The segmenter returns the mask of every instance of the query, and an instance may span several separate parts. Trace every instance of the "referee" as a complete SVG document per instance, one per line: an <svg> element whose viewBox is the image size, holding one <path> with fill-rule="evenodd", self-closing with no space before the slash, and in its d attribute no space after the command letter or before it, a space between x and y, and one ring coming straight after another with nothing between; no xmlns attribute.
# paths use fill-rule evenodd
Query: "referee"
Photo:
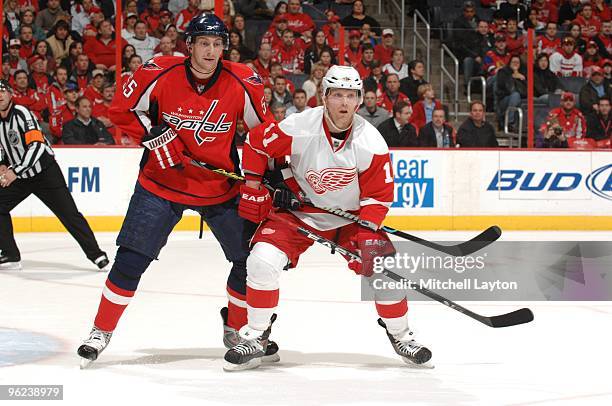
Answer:
<svg viewBox="0 0 612 406"><path fill-rule="evenodd" d="M91 229L83 216L78 210L66 184L60 169L54 158L54 153L42 133L35 117L26 107L14 104L12 100L13 90L7 80L0 80L0 269L21 269L21 257L14 238L10 211L31 194L37 196L58 218L70 233L75 238L86 255L101 271L109 264L107 256L100 248Z"/></svg>

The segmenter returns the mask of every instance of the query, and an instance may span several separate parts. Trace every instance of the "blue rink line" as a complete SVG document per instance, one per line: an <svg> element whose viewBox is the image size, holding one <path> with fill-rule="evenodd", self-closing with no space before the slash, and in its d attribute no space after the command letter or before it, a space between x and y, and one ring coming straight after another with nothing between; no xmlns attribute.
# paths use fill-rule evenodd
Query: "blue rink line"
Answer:
<svg viewBox="0 0 612 406"><path fill-rule="evenodd" d="M62 344L58 339L44 334L34 332L12 329L0 328L0 367L5 367L36 362L54 355L60 351Z"/></svg>

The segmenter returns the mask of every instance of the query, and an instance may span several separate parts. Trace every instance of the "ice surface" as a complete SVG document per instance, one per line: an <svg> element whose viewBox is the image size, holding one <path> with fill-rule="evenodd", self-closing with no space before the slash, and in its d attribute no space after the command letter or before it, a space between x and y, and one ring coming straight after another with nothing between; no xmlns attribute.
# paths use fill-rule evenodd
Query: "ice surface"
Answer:
<svg viewBox="0 0 612 406"><path fill-rule="evenodd" d="M503 313L528 304L537 318L530 324L504 329L490 328L432 301L409 304L411 323L420 341L432 348L435 370L410 369L396 357L382 329L377 325L374 304L360 302L359 280L346 268L342 259L317 246L303 256L298 269L284 273L281 280L281 301L272 337L280 346L281 363L239 373L223 373L220 308L226 304L225 281L229 267L210 232L200 241L195 232L173 233L167 247L147 271L107 350L90 369L80 370L76 348L91 328L106 275L95 270L68 234L17 234L25 270L0 272L0 384L64 384L64 402L71 404L186 404L293 404L528 405L612 405L612 386L610 378L612 323L612 302L467 303L475 311L485 314ZM609 233L505 233L505 239L609 240ZM423 237L439 239L467 239L475 233L418 233ZM98 239L106 250L114 256L114 233L97 233Z"/></svg>

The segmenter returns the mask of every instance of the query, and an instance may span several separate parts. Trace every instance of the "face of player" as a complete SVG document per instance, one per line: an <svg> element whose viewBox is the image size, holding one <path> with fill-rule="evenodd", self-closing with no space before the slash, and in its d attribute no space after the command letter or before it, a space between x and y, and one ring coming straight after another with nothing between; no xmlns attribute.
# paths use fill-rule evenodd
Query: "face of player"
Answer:
<svg viewBox="0 0 612 406"><path fill-rule="evenodd" d="M224 44L222 38L215 36L197 36L190 48L192 65L202 73L195 72L197 77L201 77L203 78L211 76L215 70L223 53Z"/></svg>
<svg viewBox="0 0 612 406"><path fill-rule="evenodd" d="M445 120L445 114L443 110L434 110L433 114L432 115L432 121L434 126L440 128L444 124Z"/></svg>
<svg viewBox="0 0 612 406"><path fill-rule="evenodd" d="M331 89L325 97L325 103L329 116L337 128L342 129L348 128L352 124L355 112L359 106L359 99L357 90L343 89Z"/></svg>
<svg viewBox="0 0 612 406"><path fill-rule="evenodd" d="M296 108L301 109L305 107L307 102L305 93L300 92L296 93L295 92L293 99L293 103Z"/></svg>
<svg viewBox="0 0 612 406"><path fill-rule="evenodd" d="M600 100L599 103L599 112L604 116L608 116L610 113L611 108L610 101L606 100Z"/></svg>
<svg viewBox="0 0 612 406"><path fill-rule="evenodd" d="M470 118L477 123L479 123L483 122L484 118L484 110L482 105L480 104L474 104L471 109L470 114Z"/></svg>
<svg viewBox="0 0 612 406"><path fill-rule="evenodd" d="M6 90L0 90L0 110L2 110L3 111L7 109L11 100L12 96L11 92L10 92Z"/></svg>
<svg viewBox="0 0 612 406"><path fill-rule="evenodd" d="M395 75L389 75L386 82L386 86L390 93L394 94L398 92L400 87L400 84L397 76Z"/></svg>

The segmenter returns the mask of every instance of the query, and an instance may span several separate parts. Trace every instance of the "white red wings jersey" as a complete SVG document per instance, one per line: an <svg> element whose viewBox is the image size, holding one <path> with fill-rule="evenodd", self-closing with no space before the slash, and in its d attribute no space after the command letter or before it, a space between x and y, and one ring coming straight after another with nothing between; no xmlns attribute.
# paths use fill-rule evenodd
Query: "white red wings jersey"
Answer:
<svg viewBox="0 0 612 406"><path fill-rule="evenodd" d="M583 73L583 60L581 55L574 53L568 56L564 53L557 51L550 56L549 63L549 69L558 76L563 77L581 77Z"/></svg>
<svg viewBox="0 0 612 406"><path fill-rule="evenodd" d="M393 177L388 148L382 136L371 124L356 114L349 136L336 147L330 136L323 118L324 107L316 107L300 113L293 114L280 123L266 123L249 132L243 151L243 168L248 178L263 174L269 158L289 156L292 173L302 191L317 207L330 207L358 213L362 219L380 225L384 219L393 200ZM341 217L317 210L304 210L293 212L303 222L319 230L330 230L351 223Z"/></svg>
<svg viewBox="0 0 612 406"><path fill-rule="evenodd" d="M173 128L184 145L188 156L225 170L235 172L239 170L237 150L234 141L237 120L242 120L247 128L253 128L272 117L265 103L262 80L249 66L227 61L220 61L215 71L208 81L200 83L194 78L185 57L162 56L154 58L141 65L123 86L122 91L117 91L109 111L111 120L118 128L127 133L139 143L152 126L161 124L163 120ZM212 205L227 201L237 195L239 185L225 177L188 164L182 169L162 169L154 159L148 159L149 151L145 151L138 180L145 189L170 201L197 206Z"/></svg>

